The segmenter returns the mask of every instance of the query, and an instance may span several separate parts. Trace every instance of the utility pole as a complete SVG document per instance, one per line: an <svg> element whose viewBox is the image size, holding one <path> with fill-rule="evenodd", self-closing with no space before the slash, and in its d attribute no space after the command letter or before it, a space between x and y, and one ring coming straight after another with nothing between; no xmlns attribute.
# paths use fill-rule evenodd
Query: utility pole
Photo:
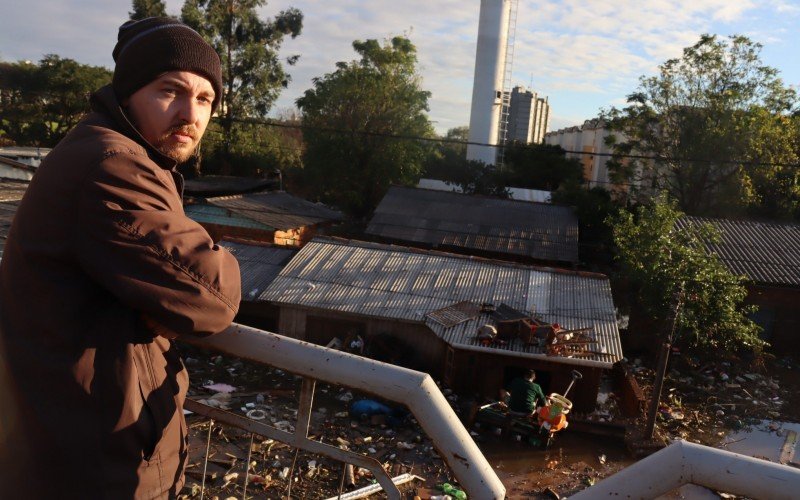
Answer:
<svg viewBox="0 0 800 500"><path fill-rule="evenodd" d="M678 315L683 303L683 290L684 286L682 282L679 290L675 294L675 306L671 312L671 329L668 338L668 342L664 342L661 347L656 368L656 376L653 387L646 421L645 436L648 439L653 439L655 428L655 424L668 362L671 344L674 340L674 336Z"/></svg>

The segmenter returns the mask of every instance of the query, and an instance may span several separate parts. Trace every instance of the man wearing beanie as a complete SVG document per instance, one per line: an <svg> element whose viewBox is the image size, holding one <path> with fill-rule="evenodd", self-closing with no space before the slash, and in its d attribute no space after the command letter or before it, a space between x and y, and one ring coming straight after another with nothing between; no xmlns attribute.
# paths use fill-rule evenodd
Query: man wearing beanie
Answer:
<svg viewBox="0 0 800 500"><path fill-rule="evenodd" d="M229 326L241 300L239 266L230 253L215 245L203 228L185 216L182 206L183 179L175 167L194 155L210 118L220 101L222 86L219 56L194 30L174 19L152 18L122 24L113 54L116 65L112 84L91 95L91 111L43 161L18 208L0 264L0 498L173 498L182 487L187 451L187 430L182 410L189 380L172 338L211 335Z"/></svg>

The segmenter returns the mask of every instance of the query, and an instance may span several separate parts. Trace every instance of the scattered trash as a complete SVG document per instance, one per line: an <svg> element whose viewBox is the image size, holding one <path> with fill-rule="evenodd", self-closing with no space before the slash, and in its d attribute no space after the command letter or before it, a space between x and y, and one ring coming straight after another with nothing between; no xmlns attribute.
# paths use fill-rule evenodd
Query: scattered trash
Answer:
<svg viewBox="0 0 800 500"><path fill-rule="evenodd" d="M252 409L246 412L246 414L248 418L255 420L263 420L267 417L267 413L264 410L260 409Z"/></svg>
<svg viewBox="0 0 800 500"><path fill-rule="evenodd" d="M294 426L288 421L278 421L273 424L276 428L282 431L293 433L295 430Z"/></svg>
<svg viewBox="0 0 800 500"><path fill-rule="evenodd" d="M466 500L467 496L465 492L448 483L444 483L439 486L439 489L446 495L448 495L453 498L459 500Z"/></svg>

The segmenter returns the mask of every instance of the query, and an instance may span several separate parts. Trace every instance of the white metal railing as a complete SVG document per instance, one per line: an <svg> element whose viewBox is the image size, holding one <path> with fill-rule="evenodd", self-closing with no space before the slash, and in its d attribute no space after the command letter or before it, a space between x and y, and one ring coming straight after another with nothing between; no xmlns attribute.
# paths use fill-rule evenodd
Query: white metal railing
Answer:
<svg viewBox="0 0 800 500"><path fill-rule="evenodd" d="M671 445L570 497L575 500L588 500L598 498L657 498L687 484L704 486L715 490L756 499L796 499L800 490L800 469L681 440L677 440Z"/></svg>
<svg viewBox="0 0 800 500"><path fill-rule="evenodd" d="M308 439L307 435L315 380L347 386L406 405L432 441L435 448L471 498L484 499L502 499L505 495L505 488L433 380L428 374L377 361L234 323L222 333L201 339L187 339L192 344L275 367L304 377L297 427L293 434L234 414L207 407L187 400L186 408L210 417L303 449L368 468L391 498L398 498L400 494L377 460Z"/></svg>

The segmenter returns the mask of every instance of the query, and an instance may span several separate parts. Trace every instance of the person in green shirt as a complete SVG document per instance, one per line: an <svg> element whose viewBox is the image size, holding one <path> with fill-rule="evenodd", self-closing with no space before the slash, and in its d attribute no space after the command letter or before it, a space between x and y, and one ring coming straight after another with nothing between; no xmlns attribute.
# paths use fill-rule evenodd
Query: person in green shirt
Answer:
<svg viewBox="0 0 800 500"><path fill-rule="evenodd" d="M514 378L502 395L504 398L508 396L508 406L511 411L521 413L532 414L536 411L537 407L546 405L547 400L540 386L534 382L536 375L535 371L531 369L526 372L523 377Z"/></svg>

